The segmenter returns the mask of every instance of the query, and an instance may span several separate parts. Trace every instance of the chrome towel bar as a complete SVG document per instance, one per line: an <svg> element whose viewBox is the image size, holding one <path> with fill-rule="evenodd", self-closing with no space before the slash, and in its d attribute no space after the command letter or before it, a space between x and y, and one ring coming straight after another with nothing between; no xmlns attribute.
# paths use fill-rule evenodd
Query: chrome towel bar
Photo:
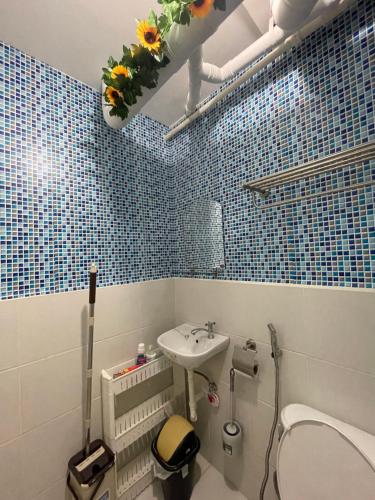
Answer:
<svg viewBox="0 0 375 500"><path fill-rule="evenodd" d="M320 175L324 173L337 171L347 166L358 164L375 158L375 140L358 146L353 147L344 151L330 155L328 157L316 160L285 170L259 178L243 184L242 188L252 192L254 204L257 208L270 208L327 195L334 194L345 191L362 189L375 184L374 178L362 182L327 190L282 200L269 204L259 205L256 200L256 193L264 199L270 195L271 189L288 184Z"/></svg>

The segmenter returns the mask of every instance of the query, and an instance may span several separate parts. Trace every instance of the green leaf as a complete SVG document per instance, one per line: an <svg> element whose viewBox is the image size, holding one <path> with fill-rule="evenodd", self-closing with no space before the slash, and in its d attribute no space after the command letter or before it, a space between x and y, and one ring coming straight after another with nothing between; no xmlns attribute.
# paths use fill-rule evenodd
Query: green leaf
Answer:
<svg viewBox="0 0 375 500"><path fill-rule="evenodd" d="M136 78L135 78L132 83L133 83L132 88L133 93L137 96L141 96L142 94L141 85L138 79Z"/></svg>
<svg viewBox="0 0 375 500"><path fill-rule="evenodd" d="M133 58L132 54L130 50L131 49L127 49L124 53L122 58L120 62L121 62L121 64L127 67L131 67L132 66Z"/></svg>
<svg viewBox="0 0 375 500"><path fill-rule="evenodd" d="M127 118L129 112L128 107L124 104L120 105L122 106L113 106L109 113L111 117L112 116L118 116L123 119Z"/></svg>
<svg viewBox="0 0 375 500"><path fill-rule="evenodd" d="M127 107L123 107L119 112L119 114L120 118L125 119L128 117L129 112Z"/></svg>
<svg viewBox="0 0 375 500"><path fill-rule="evenodd" d="M102 79L107 86L111 86L111 83L112 81L110 72L106 73L104 73L102 77Z"/></svg>
<svg viewBox="0 0 375 500"><path fill-rule="evenodd" d="M164 34L168 32L170 28L171 24L169 21L167 16L164 13L160 15L158 19L158 29L162 36L163 39Z"/></svg>
<svg viewBox="0 0 375 500"><path fill-rule="evenodd" d="M151 10L148 17L148 23L152 26L157 27L157 17L156 13L152 10Z"/></svg>
<svg viewBox="0 0 375 500"><path fill-rule="evenodd" d="M111 72L108 68L104 67L102 68L103 74L102 78L104 79L105 78L110 78L111 76Z"/></svg>
<svg viewBox="0 0 375 500"><path fill-rule="evenodd" d="M126 104L131 106L132 105L134 100L133 97L132 93L130 92L129 92L124 95L124 99Z"/></svg>
<svg viewBox="0 0 375 500"><path fill-rule="evenodd" d="M161 60L159 64L160 68L162 68L166 66L166 65L170 63L170 59L166 56L164 55L163 59Z"/></svg>
<svg viewBox="0 0 375 500"><path fill-rule="evenodd" d="M183 25L185 25L189 24L190 20L190 15L189 11L185 8L181 13L180 19L180 23Z"/></svg>
<svg viewBox="0 0 375 500"><path fill-rule="evenodd" d="M129 89L127 88L131 87L131 80L123 75L118 75L116 79L115 80L116 84L116 88L117 88L120 90Z"/></svg>
<svg viewBox="0 0 375 500"><path fill-rule="evenodd" d="M110 56L108 60L108 65L111 69L112 68L118 65L117 61L111 56Z"/></svg>
<svg viewBox="0 0 375 500"><path fill-rule="evenodd" d="M170 8L171 16L174 22L178 22L180 18L180 11L181 7L178 1L175 1L170 4Z"/></svg>

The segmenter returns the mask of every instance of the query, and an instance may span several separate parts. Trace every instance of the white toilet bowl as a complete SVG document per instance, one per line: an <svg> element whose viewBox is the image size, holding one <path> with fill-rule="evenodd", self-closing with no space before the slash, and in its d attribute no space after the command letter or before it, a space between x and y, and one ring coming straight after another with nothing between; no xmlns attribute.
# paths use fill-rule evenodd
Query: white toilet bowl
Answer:
<svg viewBox="0 0 375 500"><path fill-rule="evenodd" d="M284 428L284 432L279 444L277 460L277 473L279 489L281 500L375 500L375 436L306 406L298 404L293 404L284 408L281 413L281 420Z"/></svg>

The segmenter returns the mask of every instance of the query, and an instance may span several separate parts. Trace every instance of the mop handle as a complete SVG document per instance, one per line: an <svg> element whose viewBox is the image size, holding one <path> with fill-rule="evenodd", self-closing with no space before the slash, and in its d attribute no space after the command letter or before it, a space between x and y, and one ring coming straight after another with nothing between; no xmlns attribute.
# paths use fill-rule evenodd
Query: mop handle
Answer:
<svg viewBox="0 0 375 500"><path fill-rule="evenodd" d="M89 328L88 345L87 372L87 384L85 416L84 422L85 424L85 457L89 456L90 452L90 440L91 418L92 383L93 348L94 330L94 319L96 295L97 269L96 265L92 262L90 270L89 297L89 313L88 324Z"/></svg>
<svg viewBox="0 0 375 500"><path fill-rule="evenodd" d="M91 265L90 272L89 295L89 303L91 304L95 304L96 298L96 291L97 273L97 269L95 264L94 263Z"/></svg>

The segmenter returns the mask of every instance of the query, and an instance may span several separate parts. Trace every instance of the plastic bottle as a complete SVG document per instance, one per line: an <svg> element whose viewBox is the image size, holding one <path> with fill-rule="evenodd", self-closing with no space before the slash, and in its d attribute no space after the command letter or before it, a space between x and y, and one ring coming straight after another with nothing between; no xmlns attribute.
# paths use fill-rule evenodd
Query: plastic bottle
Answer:
<svg viewBox="0 0 375 500"><path fill-rule="evenodd" d="M143 343L139 343L138 345L136 363L138 365L142 365L146 363L147 362L145 354L145 344Z"/></svg>
<svg viewBox="0 0 375 500"><path fill-rule="evenodd" d="M155 360L157 358L157 354L153 347L153 345L149 345L148 347L148 351L146 352L146 356L147 362L149 362Z"/></svg>

